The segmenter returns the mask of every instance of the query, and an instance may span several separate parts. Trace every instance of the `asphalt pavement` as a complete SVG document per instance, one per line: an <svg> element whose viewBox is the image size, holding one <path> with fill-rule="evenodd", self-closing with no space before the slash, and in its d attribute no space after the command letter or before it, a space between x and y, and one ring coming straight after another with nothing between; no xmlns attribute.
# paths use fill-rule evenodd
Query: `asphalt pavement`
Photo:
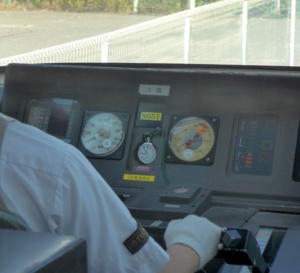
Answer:
<svg viewBox="0 0 300 273"><path fill-rule="evenodd" d="M77 13L46 11L29 11L25 10L15 11L0 11L0 59L52 46L87 38L109 32L143 22L157 18L159 15L137 15L139 14L124 15L101 13Z"/></svg>

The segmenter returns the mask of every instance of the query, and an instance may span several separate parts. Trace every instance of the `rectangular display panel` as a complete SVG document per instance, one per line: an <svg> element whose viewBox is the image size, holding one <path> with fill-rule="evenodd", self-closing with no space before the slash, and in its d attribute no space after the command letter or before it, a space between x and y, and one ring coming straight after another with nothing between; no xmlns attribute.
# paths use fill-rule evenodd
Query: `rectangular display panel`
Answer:
<svg viewBox="0 0 300 273"><path fill-rule="evenodd" d="M164 114L165 108L165 104L160 101L141 101L138 106L138 109L136 118L135 125L141 127L152 127L154 128L162 125Z"/></svg>
<svg viewBox="0 0 300 273"><path fill-rule="evenodd" d="M79 101L71 99L55 98L49 99L33 99L29 101L26 106L25 114L24 118L24 122L52 135L67 142L71 142L73 124L77 111L79 105Z"/></svg>
<svg viewBox="0 0 300 273"><path fill-rule="evenodd" d="M234 152L232 168L232 172L237 174L254 175L259 175L266 176L271 175L272 171L275 148L278 126L278 118L276 115L262 114L241 114L239 118L237 134Z"/></svg>

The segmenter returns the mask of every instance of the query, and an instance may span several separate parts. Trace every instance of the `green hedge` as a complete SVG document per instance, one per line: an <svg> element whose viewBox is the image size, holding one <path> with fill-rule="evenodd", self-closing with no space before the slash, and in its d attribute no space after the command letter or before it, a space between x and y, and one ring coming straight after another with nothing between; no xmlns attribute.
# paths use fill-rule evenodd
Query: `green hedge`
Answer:
<svg viewBox="0 0 300 273"><path fill-rule="evenodd" d="M25 8L29 9L34 8L40 8L52 10L60 10L84 12L85 11L124 13L125 14L133 13L134 7L134 0L4 0L0 1L0 7ZM175 13L189 8L190 0L138 0L138 13L143 14L163 14L163 15ZM256 1L250 2L249 9L250 7L249 17L277 17L277 18L289 16L290 12L291 0L280 0L280 9L276 10L276 0L270 1L271 2L266 2L260 5L256 5ZM197 7L219 1L221 0L196 0L196 5ZM297 19L300 15L300 4L297 3Z"/></svg>
<svg viewBox="0 0 300 273"><path fill-rule="evenodd" d="M291 0L280 0L280 6L278 7L276 2L275 1L267 3L265 3L261 5L253 6L249 6L250 11L249 12L249 18L255 17L266 18L290 18L291 10ZM297 19L300 18L300 1L299 4L297 2L296 7L296 13Z"/></svg>
<svg viewBox="0 0 300 273"><path fill-rule="evenodd" d="M93 10L104 11L108 12L129 13L133 12L133 0L56 0L61 8L66 9L70 9ZM188 6L187 0L138 0L138 9L139 13L171 13L186 9ZM31 0L34 1L47 1L45 0Z"/></svg>
<svg viewBox="0 0 300 273"><path fill-rule="evenodd" d="M132 13L134 8L134 0L10 0L14 2L14 6L22 5L26 5L37 8L58 9L62 10L75 11L99 11L108 12L127 13ZM190 0L138 0L138 12L146 14L150 13L161 14L169 14L188 9L190 4ZM215 2L220 0L196 0L196 5L199 6L210 3Z"/></svg>

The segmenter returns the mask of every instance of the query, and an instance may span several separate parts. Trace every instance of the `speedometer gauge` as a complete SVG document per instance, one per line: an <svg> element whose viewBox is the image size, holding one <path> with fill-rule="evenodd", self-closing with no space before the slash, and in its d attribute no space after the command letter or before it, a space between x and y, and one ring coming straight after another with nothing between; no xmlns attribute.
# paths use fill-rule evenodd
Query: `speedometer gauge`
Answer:
<svg viewBox="0 0 300 273"><path fill-rule="evenodd" d="M112 154L118 150L124 142L125 134L125 125L123 119L129 116L125 114L106 112L99 112L94 114L89 114L90 117L85 122L83 129L81 133L81 143L85 150L86 150L93 155L98 156L107 156Z"/></svg>
<svg viewBox="0 0 300 273"><path fill-rule="evenodd" d="M208 165L212 164L214 154L214 150L216 142L216 137L218 125L218 118L191 117L187 117L180 120L175 123L172 127L170 131L168 141L168 145L169 149L167 155L167 162L180 162L187 163L204 165Z"/></svg>

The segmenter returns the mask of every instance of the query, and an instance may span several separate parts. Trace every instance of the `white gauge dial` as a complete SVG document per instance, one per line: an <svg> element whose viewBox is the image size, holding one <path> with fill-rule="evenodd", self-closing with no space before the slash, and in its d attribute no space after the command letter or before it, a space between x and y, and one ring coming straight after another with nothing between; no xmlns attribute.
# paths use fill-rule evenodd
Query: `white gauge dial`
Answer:
<svg viewBox="0 0 300 273"><path fill-rule="evenodd" d="M150 142L145 142L139 146L137 153L138 159L144 164L149 164L153 162L155 160L156 156L156 149L154 145Z"/></svg>
<svg viewBox="0 0 300 273"><path fill-rule="evenodd" d="M115 114L111 113L106 113L98 113L94 115L87 121L81 134L81 141L86 150L96 155L104 156L112 153L118 149L122 143L124 139L124 126L122 121Z"/></svg>

